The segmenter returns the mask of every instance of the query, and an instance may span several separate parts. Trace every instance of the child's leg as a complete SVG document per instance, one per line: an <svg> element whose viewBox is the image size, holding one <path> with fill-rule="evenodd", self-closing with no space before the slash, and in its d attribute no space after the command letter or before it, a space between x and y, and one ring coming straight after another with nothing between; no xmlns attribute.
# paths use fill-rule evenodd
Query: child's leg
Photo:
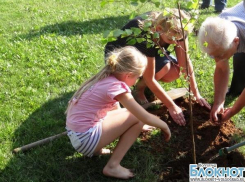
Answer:
<svg viewBox="0 0 245 182"><path fill-rule="evenodd" d="M143 78L140 78L137 83L136 82L135 89L133 91L133 95L136 101L141 105L146 104L144 103L148 103L148 101L145 96L144 92L147 86Z"/></svg>
<svg viewBox="0 0 245 182"><path fill-rule="evenodd" d="M125 109L120 109L113 111L109 112L102 124L102 134L99 143L96 148L95 152L99 151L100 149L113 141L117 138L120 137L119 141L111 157L106 165L103 170L104 175L110 176L118 178L127 179L134 176L133 175L133 174L130 170L123 167L120 164L121 161L140 133L144 124L128 111Z"/></svg>
<svg viewBox="0 0 245 182"><path fill-rule="evenodd" d="M171 82L179 78L180 72L180 70L178 66L173 63L170 62L168 63L158 72L157 72L155 77L157 81L161 81L166 82L166 83Z"/></svg>

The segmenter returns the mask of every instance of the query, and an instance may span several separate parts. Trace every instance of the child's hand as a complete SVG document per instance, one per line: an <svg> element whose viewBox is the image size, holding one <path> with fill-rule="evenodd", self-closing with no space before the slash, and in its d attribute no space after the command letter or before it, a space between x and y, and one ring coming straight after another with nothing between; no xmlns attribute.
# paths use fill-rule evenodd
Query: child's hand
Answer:
<svg viewBox="0 0 245 182"><path fill-rule="evenodd" d="M222 113L222 121L226 121L230 119L233 115L231 111L233 109L231 108L226 108L224 111L223 115Z"/></svg>
<svg viewBox="0 0 245 182"><path fill-rule="evenodd" d="M209 104L204 98L200 97L196 97L196 101L202 106L203 106L209 110L210 111L211 110L211 106Z"/></svg>
<svg viewBox="0 0 245 182"><path fill-rule="evenodd" d="M167 127L166 129L162 130L164 133L164 137L166 142L168 142L169 141L171 137L171 133L169 128Z"/></svg>
<svg viewBox="0 0 245 182"><path fill-rule="evenodd" d="M172 118L177 124L181 126L185 126L186 122L184 116L184 115L181 108L176 105L174 105L168 108L170 114Z"/></svg>

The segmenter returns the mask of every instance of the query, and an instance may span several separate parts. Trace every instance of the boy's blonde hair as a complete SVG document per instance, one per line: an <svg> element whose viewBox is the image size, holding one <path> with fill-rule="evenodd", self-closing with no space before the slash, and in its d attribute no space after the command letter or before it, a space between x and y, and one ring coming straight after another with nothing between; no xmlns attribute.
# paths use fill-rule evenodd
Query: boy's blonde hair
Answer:
<svg viewBox="0 0 245 182"><path fill-rule="evenodd" d="M106 64L103 69L80 86L80 87L75 93L70 100L76 99L76 100L75 104L77 101L82 95L85 92L95 84L99 81L111 75L117 75L125 73L131 73L137 76L138 75L142 75L145 69L147 64L147 60L146 56L145 56L134 47L130 46L127 46L122 48L116 49L110 53L106 59ZM69 109L71 102L69 102L68 109L67 107L66 114Z"/></svg>
<svg viewBox="0 0 245 182"><path fill-rule="evenodd" d="M165 14L165 16L163 12L151 12L148 18L147 19L140 22L140 27L144 27L144 23L148 21L151 21L152 23L152 27L156 28L156 27L160 25L162 27L163 33L165 33L171 40L174 39L178 40L183 39L181 23L180 18L181 15L181 20L185 22L184 24L183 22L184 33L185 37L193 30L193 26L190 22L191 17L190 14L183 10L182 11L181 9L179 14L179 10L175 8L171 9L169 8L167 8L163 11L168 13Z"/></svg>

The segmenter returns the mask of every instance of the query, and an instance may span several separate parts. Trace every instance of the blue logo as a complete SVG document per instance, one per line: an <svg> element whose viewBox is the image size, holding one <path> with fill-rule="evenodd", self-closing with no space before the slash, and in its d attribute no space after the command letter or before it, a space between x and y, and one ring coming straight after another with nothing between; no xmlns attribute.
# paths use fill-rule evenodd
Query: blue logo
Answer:
<svg viewBox="0 0 245 182"><path fill-rule="evenodd" d="M225 181L240 182L240 181L244 182L245 180L244 174L245 168L245 167L217 167L217 164L213 164L209 163L205 164L200 163L196 164L190 164L189 167L189 181L193 181L198 182L198 181L202 182L207 181Z"/></svg>

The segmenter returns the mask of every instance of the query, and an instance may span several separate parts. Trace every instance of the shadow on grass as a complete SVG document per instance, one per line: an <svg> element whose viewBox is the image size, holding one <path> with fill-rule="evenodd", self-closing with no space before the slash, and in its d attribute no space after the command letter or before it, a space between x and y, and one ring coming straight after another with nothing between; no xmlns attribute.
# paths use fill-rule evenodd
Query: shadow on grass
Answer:
<svg viewBox="0 0 245 182"><path fill-rule="evenodd" d="M75 182L86 181L125 181L103 176L102 170L111 155L90 158L84 157L73 149L67 136L64 136L47 144L39 146L25 152L21 152L12 156L5 168L0 173L0 181L35 181L33 182L46 181L62 182L70 181ZM150 135L143 132L138 140L134 144L124 158L121 164L127 168L136 169L136 174L135 178L130 180L139 182L144 181L174 181L178 180L183 182L188 181L188 174L189 164L192 163L191 153L192 145L190 134L190 127L179 126L166 115L167 108L163 107L150 112L167 122L170 128L172 134L171 141L167 143L163 141L163 134L160 130L154 131ZM65 117L64 113L68 101L73 93L67 93L58 98L49 101L30 115L14 133L13 149L65 131ZM209 112L205 110L200 106L196 104L193 107L193 118L196 137L196 153L198 162L206 162L217 153L220 148L224 147L231 146L230 134L236 130L232 122L227 123L222 129L218 126L212 126L208 123L209 117ZM221 166L232 166L239 167L238 164L245 164L243 156L235 153L227 159L217 158L216 163ZM183 100L178 100L178 104L185 108L188 108L188 102ZM185 109L184 113L188 122L189 111Z"/></svg>
<svg viewBox="0 0 245 182"><path fill-rule="evenodd" d="M225 105L224 103L225 107L228 107L232 102L237 100L239 96L240 95L236 96L226 96Z"/></svg>
<svg viewBox="0 0 245 182"><path fill-rule="evenodd" d="M87 34L95 34L102 33L107 30L112 30L116 28L120 28L123 26L124 22L128 21L129 17L130 16L124 15L126 16L110 17L90 20L81 22L82 21L68 21L60 23L53 24L42 27L40 29L32 30L27 34L25 34L18 36L18 38L25 39L30 39L41 36L47 34L54 34L64 36L82 35Z"/></svg>
<svg viewBox="0 0 245 182"><path fill-rule="evenodd" d="M27 151L18 153L13 155L5 169L0 173L0 181L75 181L80 179L80 181L90 181L90 179L100 179L98 173L100 172L103 165L101 166L99 161L93 162L99 159L93 159L85 158L75 152L71 145L67 136L62 136L62 137L51 142L31 149ZM13 149L51 136L65 131L65 117L64 112L66 108L66 104L73 93L67 93L56 99L49 101L30 115L28 119L24 121L20 127L15 131L14 136Z"/></svg>
<svg viewBox="0 0 245 182"><path fill-rule="evenodd" d="M89 158L84 157L73 149L67 136L62 136L62 137L46 144L38 146L29 150L15 154L13 154L5 168L0 173L0 181L32 181L36 182L45 181L63 182L72 181L123 181L121 180L109 178L102 175L102 169L107 162L110 156L109 155ZM66 108L68 100L69 100L73 93L67 93L58 98L47 102L30 115L28 119L26 119L14 133L12 149L58 134L65 131L65 117L64 112ZM151 161L153 156L147 157L147 151L141 151L138 149L142 147L139 143L136 143L131 150L126 156L122 162L122 165L132 168L137 168L140 163L146 166ZM141 175L130 181L141 181L142 175L146 176L147 172L143 171ZM147 167L142 170L149 170Z"/></svg>

